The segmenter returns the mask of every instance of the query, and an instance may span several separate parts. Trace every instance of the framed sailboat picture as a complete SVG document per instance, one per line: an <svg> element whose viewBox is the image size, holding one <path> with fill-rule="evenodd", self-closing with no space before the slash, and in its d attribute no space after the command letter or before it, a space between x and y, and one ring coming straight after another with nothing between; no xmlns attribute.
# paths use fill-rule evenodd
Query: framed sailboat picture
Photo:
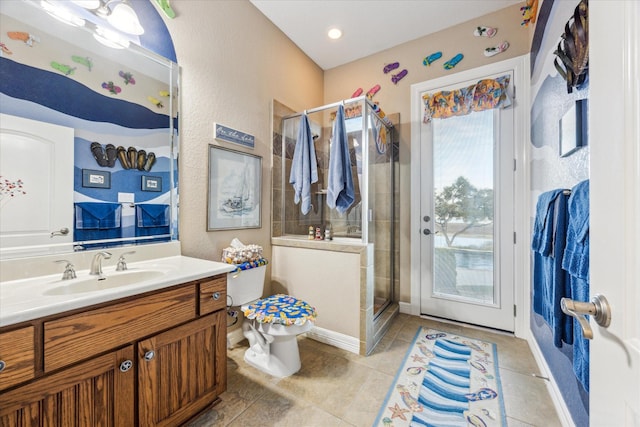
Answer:
<svg viewBox="0 0 640 427"><path fill-rule="evenodd" d="M261 189L262 157L214 145L209 144L208 192L207 231L212 231L228 229L255 228L261 228Z"/></svg>

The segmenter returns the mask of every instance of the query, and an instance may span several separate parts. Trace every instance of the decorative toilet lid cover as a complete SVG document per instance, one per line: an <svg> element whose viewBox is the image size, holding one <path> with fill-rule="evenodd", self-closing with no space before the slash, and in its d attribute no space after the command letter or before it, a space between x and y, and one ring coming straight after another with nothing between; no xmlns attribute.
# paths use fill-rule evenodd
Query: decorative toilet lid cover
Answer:
<svg viewBox="0 0 640 427"><path fill-rule="evenodd" d="M267 323L282 324L287 326L296 325L303 325L307 320L312 322L315 321L317 314L315 309L306 302L284 294L278 294L257 301L249 305L243 311L245 318L252 320L254 319L260 323Z"/></svg>

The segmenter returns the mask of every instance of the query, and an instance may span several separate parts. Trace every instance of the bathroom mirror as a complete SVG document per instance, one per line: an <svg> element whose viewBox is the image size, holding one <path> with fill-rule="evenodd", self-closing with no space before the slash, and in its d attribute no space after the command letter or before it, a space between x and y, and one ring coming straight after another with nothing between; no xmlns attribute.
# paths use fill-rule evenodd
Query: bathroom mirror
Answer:
<svg viewBox="0 0 640 427"><path fill-rule="evenodd" d="M177 219L178 88L179 69L177 64L135 44L98 41L104 20L77 6L81 26L73 27L44 11L39 1L3 1L0 5L0 183L0 259L5 259L127 245L133 245L178 239Z"/></svg>

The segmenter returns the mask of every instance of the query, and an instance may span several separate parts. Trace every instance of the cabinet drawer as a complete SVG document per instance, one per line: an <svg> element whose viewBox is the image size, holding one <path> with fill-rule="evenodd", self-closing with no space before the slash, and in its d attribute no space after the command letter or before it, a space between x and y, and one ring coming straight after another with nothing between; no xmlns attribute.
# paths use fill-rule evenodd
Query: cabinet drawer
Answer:
<svg viewBox="0 0 640 427"><path fill-rule="evenodd" d="M0 390L34 378L35 374L34 357L34 327L31 326L0 334Z"/></svg>
<svg viewBox="0 0 640 427"><path fill-rule="evenodd" d="M200 283L200 314L203 315L225 308L227 299L226 294L226 290L227 284L226 275L220 275L208 281Z"/></svg>
<svg viewBox="0 0 640 427"><path fill-rule="evenodd" d="M87 311L44 323L44 370L50 371L73 363L177 325L196 317L196 285L193 284L129 300L104 307Z"/></svg>

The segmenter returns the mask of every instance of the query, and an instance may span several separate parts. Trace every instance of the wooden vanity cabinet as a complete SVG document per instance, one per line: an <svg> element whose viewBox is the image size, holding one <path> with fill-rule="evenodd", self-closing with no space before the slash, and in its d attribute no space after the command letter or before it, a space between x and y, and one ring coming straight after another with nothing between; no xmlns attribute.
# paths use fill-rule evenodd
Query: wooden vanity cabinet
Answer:
<svg viewBox="0 0 640 427"><path fill-rule="evenodd" d="M171 426L181 424L213 402L226 388L226 312L222 310L138 343L139 416L140 426Z"/></svg>
<svg viewBox="0 0 640 427"><path fill-rule="evenodd" d="M0 426L6 426L122 426L122 427L135 425L135 371L132 363L134 355L133 346L114 351L81 363L55 374L46 376L21 387L0 394Z"/></svg>
<svg viewBox="0 0 640 427"><path fill-rule="evenodd" d="M0 390L2 390L31 379L35 378L35 346L34 348L35 333L33 325L14 330L0 333Z"/></svg>
<svg viewBox="0 0 640 427"><path fill-rule="evenodd" d="M34 326L4 332L0 328L0 338L19 337L30 345L24 354L11 353L12 360L23 360L20 375L10 385L0 376L0 398L0 426L46 425L51 426L147 426L180 425L219 399L219 395L226 390L226 311L220 301L226 301L226 274L106 304L94 308L32 322L43 335L34 339ZM34 370L34 351L44 369Z"/></svg>

